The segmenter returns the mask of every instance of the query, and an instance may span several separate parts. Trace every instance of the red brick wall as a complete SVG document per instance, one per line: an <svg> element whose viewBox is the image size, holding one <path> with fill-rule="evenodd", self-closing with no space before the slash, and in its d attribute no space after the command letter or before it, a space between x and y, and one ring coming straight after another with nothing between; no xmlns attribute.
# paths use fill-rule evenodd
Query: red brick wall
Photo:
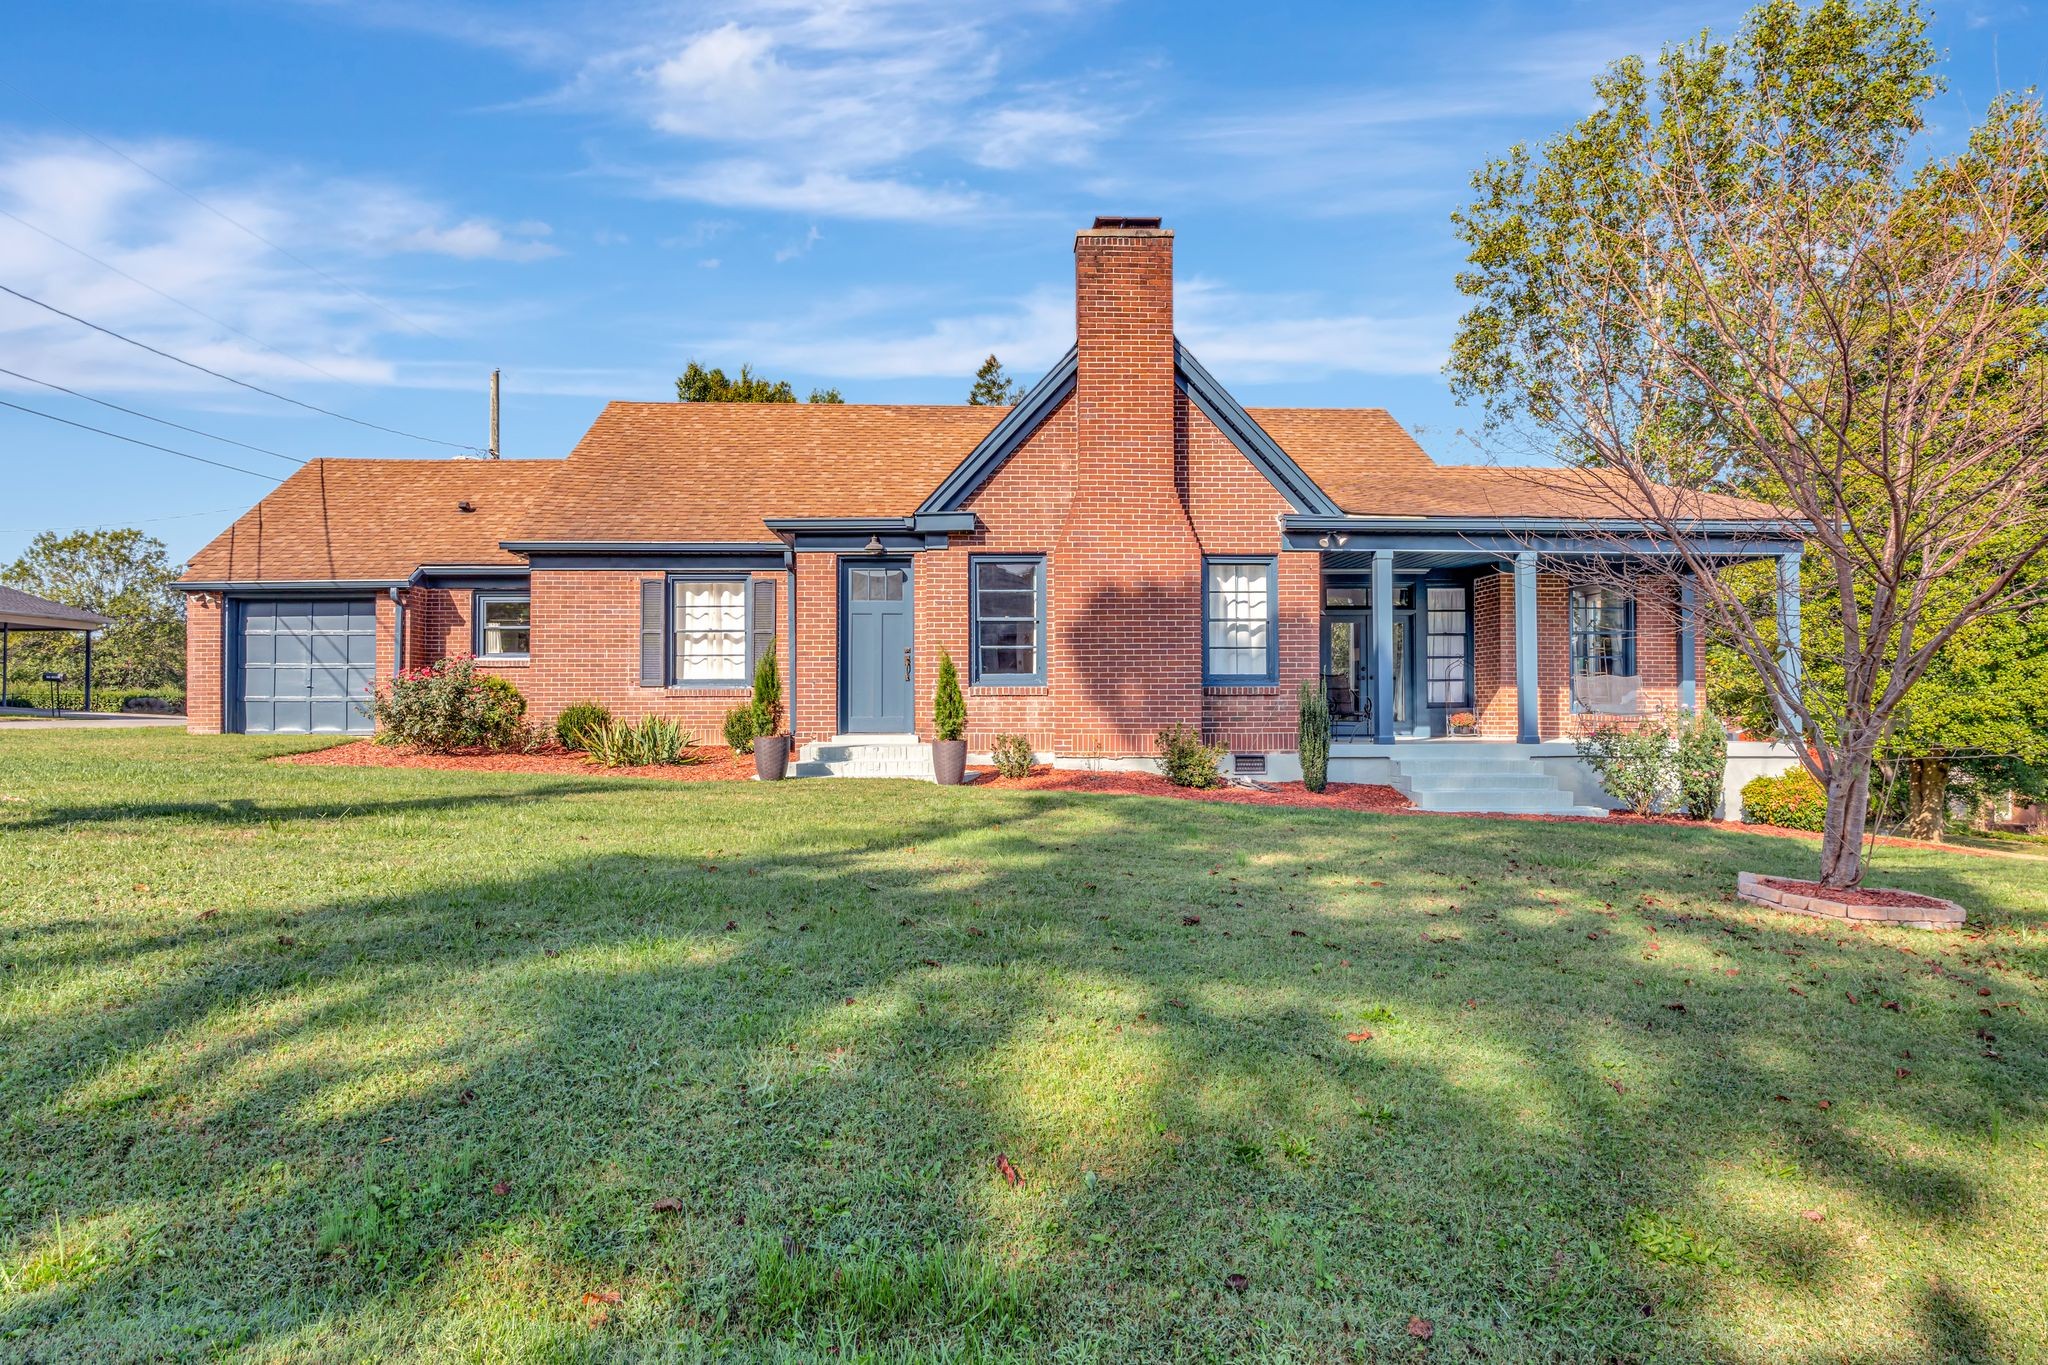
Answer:
<svg viewBox="0 0 2048 1365"><path fill-rule="evenodd" d="M1298 741L1298 689L1301 682L1320 673L1321 564L1315 552L1283 552L1279 518L1290 509L1278 491L1202 413L1181 394L1176 401L1176 443L1179 477L1201 555L1277 556L1276 584L1279 601L1279 664L1277 685L1204 689L1201 725L1206 739L1237 751L1293 750ZM1194 627L1198 643L1202 632L1199 605ZM1199 647L1195 667L1202 666Z"/></svg>
<svg viewBox="0 0 2048 1365"><path fill-rule="evenodd" d="M188 732L195 734L219 734L224 726L222 683L223 622L225 611L221 597L211 594L189 594L186 599L186 708Z"/></svg>
<svg viewBox="0 0 2048 1365"><path fill-rule="evenodd" d="M1474 584L1474 710L1481 736L1511 740L1518 734L1513 576L1508 573L1482 573ZM1568 738L1599 724L1628 723L1629 717L1574 715L1570 708L1569 580L1554 574L1538 574L1537 596L1539 737L1546 739ZM1666 583L1644 584L1636 593L1638 714L1645 717L1673 711L1679 706L1676 589ZM1696 636L1696 660L1704 654Z"/></svg>
<svg viewBox="0 0 2048 1365"><path fill-rule="evenodd" d="M838 555L823 553L799 553L795 556L797 612L797 686L794 734L798 743L838 734L837 656L838 644ZM913 600L913 609L920 610L922 604ZM914 595L921 585L913 584Z"/></svg>
<svg viewBox="0 0 2048 1365"><path fill-rule="evenodd" d="M1099 230L1078 234L1075 245L1078 370L1074 400L1079 448L1073 493L1055 550L1060 586L1050 667L1058 748L1072 755L1150 754L1156 732L1170 723L1202 723L1200 550L1182 498L1176 449L1171 233L1158 230Z"/></svg>

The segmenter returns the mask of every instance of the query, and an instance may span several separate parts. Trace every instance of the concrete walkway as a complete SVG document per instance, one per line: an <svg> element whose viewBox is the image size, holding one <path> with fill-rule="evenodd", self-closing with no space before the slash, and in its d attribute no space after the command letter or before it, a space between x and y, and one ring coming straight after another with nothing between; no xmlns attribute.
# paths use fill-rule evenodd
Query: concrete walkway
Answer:
<svg viewBox="0 0 2048 1365"><path fill-rule="evenodd" d="M49 713L9 708L0 712L0 735L19 730L86 728L184 727L187 718L180 714L58 712L53 718Z"/></svg>

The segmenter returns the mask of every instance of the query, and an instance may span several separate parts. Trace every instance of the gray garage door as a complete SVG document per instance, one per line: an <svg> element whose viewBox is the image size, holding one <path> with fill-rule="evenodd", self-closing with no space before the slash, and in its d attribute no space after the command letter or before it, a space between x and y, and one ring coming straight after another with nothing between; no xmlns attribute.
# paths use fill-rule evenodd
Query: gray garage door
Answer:
<svg viewBox="0 0 2048 1365"><path fill-rule="evenodd" d="M374 598L330 601L249 601L242 604L240 675L242 728L248 733L332 733L372 731L374 725L356 704L372 695L376 656L376 616Z"/></svg>

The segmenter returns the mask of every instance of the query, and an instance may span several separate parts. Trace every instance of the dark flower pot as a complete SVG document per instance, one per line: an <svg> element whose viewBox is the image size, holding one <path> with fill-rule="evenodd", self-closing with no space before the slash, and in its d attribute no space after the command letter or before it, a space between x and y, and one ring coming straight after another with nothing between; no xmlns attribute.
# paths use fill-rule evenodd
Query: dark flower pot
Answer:
<svg viewBox="0 0 2048 1365"><path fill-rule="evenodd" d="M757 778L762 781L780 781L786 776L791 742L791 737L786 735L756 737L753 748Z"/></svg>
<svg viewBox="0 0 2048 1365"><path fill-rule="evenodd" d="M959 785L964 782L967 746L964 740L941 740L933 742L933 763L936 782L941 785Z"/></svg>

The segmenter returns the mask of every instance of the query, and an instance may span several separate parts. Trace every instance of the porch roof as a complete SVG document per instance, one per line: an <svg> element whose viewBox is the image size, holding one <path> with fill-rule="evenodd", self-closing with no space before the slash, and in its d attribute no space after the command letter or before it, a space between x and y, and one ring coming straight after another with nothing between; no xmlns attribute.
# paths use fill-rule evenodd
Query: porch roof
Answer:
<svg viewBox="0 0 2048 1365"><path fill-rule="evenodd" d="M1281 519L1288 550L1321 551L1328 571L1367 570L1375 550L1393 550L1398 567L1420 569L1474 566L1510 561L1520 553L1593 558L1676 558L1680 550L1663 529L1633 518L1573 519L1541 517L1382 517L1293 515ZM1799 553L1804 525L1788 519L1758 519L1702 519L1679 522L1676 529L1700 552L1729 562Z"/></svg>

